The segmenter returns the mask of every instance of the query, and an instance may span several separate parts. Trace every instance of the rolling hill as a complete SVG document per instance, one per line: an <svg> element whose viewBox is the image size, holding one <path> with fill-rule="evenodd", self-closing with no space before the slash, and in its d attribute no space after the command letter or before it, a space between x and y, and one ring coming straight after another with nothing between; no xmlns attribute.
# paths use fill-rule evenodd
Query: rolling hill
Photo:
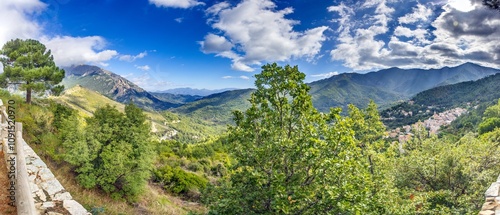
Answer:
<svg viewBox="0 0 500 215"><path fill-rule="evenodd" d="M80 85L91 90L93 90L105 96L121 103L129 103L131 100L141 108L151 110L164 110L170 108L179 106L180 104L172 102L161 100L151 94L133 83L122 77L109 71L103 69L96 66L81 65L64 68L67 74L66 75L62 82L66 89L72 88L77 85Z"/></svg>
<svg viewBox="0 0 500 215"><path fill-rule="evenodd" d="M226 91L221 93L217 93L189 103L177 108L173 109L172 108L172 112L183 114L191 117L205 120L210 121L216 124L223 125L232 123L232 110L244 110L250 107L250 103L248 100L251 94L254 90L252 89L242 89L238 90Z"/></svg>
<svg viewBox="0 0 500 215"><path fill-rule="evenodd" d="M72 88L65 90L61 96L55 97L53 99L69 106L78 111L81 116L86 117L92 116L96 109L108 105L113 106L121 112L124 112L125 105L102 95L98 92L88 89L79 85L77 85ZM150 121L151 121L154 128L153 131L162 135L166 132L171 132L174 130L168 126L166 126L165 119L160 113L147 111L145 113Z"/></svg>
<svg viewBox="0 0 500 215"><path fill-rule="evenodd" d="M166 93L154 92L150 92L150 94L163 101L178 104L184 104L203 98L203 96L195 95L176 94Z"/></svg>

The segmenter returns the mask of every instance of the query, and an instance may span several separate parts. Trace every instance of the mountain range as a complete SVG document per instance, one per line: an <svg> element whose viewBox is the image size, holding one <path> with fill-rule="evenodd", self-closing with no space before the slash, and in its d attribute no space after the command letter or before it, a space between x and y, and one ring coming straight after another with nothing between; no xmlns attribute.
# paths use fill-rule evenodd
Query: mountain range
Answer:
<svg viewBox="0 0 500 215"><path fill-rule="evenodd" d="M187 87L185 88L179 88L169 89L161 91L156 91L152 93L155 94L163 94L167 93L168 94L181 95L185 95L198 96L202 97L207 96L214 94L232 90L236 90L236 88L228 88L211 90L209 89L196 89Z"/></svg>
<svg viewBox="0 0 500 215"><path fill-rule="evenodd" d="M365 74L353 73L344 73L325 79L308 83L314 106L319 110L325 112L331 107L341 107L345 109L349 103L362 108L367 106L369 100L373 100L382 108L387 108L395 104L399 101L407 100L418 93L436 87L468 81L477 80L500 72L500 70L484 67L469 62L456 67L446 67L439 69L409 69L391 68ZM197 94L188 88L180 89L176 91L150 93L120 76L95 66L80 65L66 68L66 76L63 83L67 89L77 85L93 90L121 103L127 103L131 100L138 105L146 109L155 110L164 110L169 109L173 112L190 116L196 117L216 123L226 123L231 122L232 110L243 110L249 107L248 100L253 89L233 90L212 94L207 96L175 94L169 92Z"/></svg>
<svg viewBox="0 0 500 215"><path fill-rule="evenodd" d="M310 93L312 96L314 106L321 111L328 111L329 108L338 106L346 108L348 104L353 104L359 107L366 107L370 99L374 100L380 107L388 107L395 102L408 99L420 92L436 87L441 86L479 79L500 72L500 70L484 67L471 63L467 63L456 67L446 67L439 69L409 69L391 68L365 74L351 73L340 74L329 78L310 83L311 88Z"/></svg>

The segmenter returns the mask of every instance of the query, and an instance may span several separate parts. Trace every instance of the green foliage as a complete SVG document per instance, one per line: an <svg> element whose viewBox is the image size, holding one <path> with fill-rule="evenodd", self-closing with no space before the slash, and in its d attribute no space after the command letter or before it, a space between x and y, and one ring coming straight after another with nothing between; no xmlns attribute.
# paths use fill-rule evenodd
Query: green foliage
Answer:
<svg viewBox="0 0 500 215"><path fill-rule="evenodd" d="M26 90L26 103L31 103L31 92L43 92L50 89L55 85L61 82L65 75L65 71L57 67L54 62L50 50L47 50L45 46L38 41L30 39L24 40L17 39L6 42L0 53L7 57L1 59L4 69L0 79L3 85L10 84L15 84L20 83L20 90ZM55 87L55 93L56 93L61 91L61 87Z"/></svg>
<svg viewBox="0 0 500 215"><path fill-rule="evenodd" d="M496 0L482 0L483 5L495 10L500 10L500 1Z"/></svg>
<svg viewBox="0 0 500 215"><path fill-rule="evenodd" d="M500 99L498 99L498 103L495 105L489 107L485 110L484 115L485 118L489 118L500 117Z"/></svg>
<svg viewBox="0 0 500 215"><path fill-rule="evenodd" d="M106 192L117 198L125 197L132 201L140 194L149 176L149 172L153 161L153 153L151 143L149 137L150 125L146 123L146 117L138 107L133 104L130 104L125 107L125 114L121 113L111 106L107 106L97 109L93 117L86 119L87 126L81 129L77 118L67 118L62 120L60 134L63 141L62 145L64 150L64 160L76 167L75 172L78 173L77 179L84 187L89 188L98 186Z"/></svg>
<svg viewBox="0 0 500 215"><path fill-rule="evenodd" d="M187 172L179 167L173 167L166 165L154 171L155 176L155 180L163 184L165 189L170 191L176 194L185 194L191 191L197 191L201 189L205 188L208 182L205 178L199 176L193 173Z"/></svg>
<svg viewBox="0 0 500 215"><path fill-rule="evenodd" d="M498 142L495 138L499 136L491 132L478 137L471 133L462 137L457 141L452 138L444 137L440 138L434 137L415 140L405 145L405 152L398 157L393 158L396 165L391 166L396 188L400 191L400 199L407 199L404 204L409 210L399 214L468 214L477 213L484 202L484 192L500 171L500 152L497 146Z"/></svg>
<svg viewBox="0 0 500 215"><path fill-rule="evenodd" d="M478 130L479 134L482 134L493 131L495 128L499 128L500 126L500 118L498 117L494 117L492 118L488 118L479 125Z"/></svg>
<svg viewBox="0 0 500 215"><path fill-rule="evenodd" d="M484 115L483 122L479 123L478 130L479 134L482 134L493 131L495 129L500 127L500 99L499 99L497 104L489 107L485 110Z"/></svg>
<svg viewBox="0 0 500 215"><path fill-rule="evenodd" d="M252 105L246 112L234 111L234 118L236 125L229 128L229 140L232 147L231 151L237 162L231 169L229 176L218 185L207 188L205 201L211 203L211 214L279 214L298 213L302 214L335 213L358 213L365 210L370 201L365 183L368 176L368 169L353 138L352 121L339 115L341 109L332 109L329 114L321 114L312 105L311 98L308 94L309 87L303 83L305 76L297 67L280 67L275 64L269 64L262 67L263 72L255 76L257 89L252 95L250 101Z"/></svg>
<svg viewBox="0 0 500 215"><path fill-rule="evenodd" d="M179 114L168 111L164 111L162 114L165 119L167 125L172 128L179 132L172 138L177 141L185 143L198 143L207 141L211 137L222 134L226 129L226 124L220 124L201 119L196 116L187 116L183 114Z"/></svg>

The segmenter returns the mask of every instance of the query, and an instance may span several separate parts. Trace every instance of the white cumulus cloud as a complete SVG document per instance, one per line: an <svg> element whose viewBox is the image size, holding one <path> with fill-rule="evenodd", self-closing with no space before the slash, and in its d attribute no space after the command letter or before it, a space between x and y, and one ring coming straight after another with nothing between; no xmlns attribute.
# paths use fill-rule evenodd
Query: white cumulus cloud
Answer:
<svg viewBox="0 0 500 215"><path fill-rule="evenodd" d="M205 3L199 1L193 0L149 0L149 4L153 4L158 7L161 7L182 8L184 9L194 7L200 5L205 5Z"/></svg>
<svg viewBox="0 0 500 215"><path fill-rule="evenodd" d="M103 37L97 36L75 37L64 35L55 35L51 36L45 35L43 25L36 22L36 17L42 13L47 9L47 5L39 0L2 0L0 3L0 13L5 19L0 22L0 47L9 40L18 38L23 39L35 39L45 44L47 48L51 50L55 61L58 66L69 66L74 64L91 63L99 64L103 66L107 65L107 61L118 55L117 51L106 49L107 42Z"/></svg>
<svg viewBox="0 0 500 215"><path fill-rule="evenodd" d="M134 56L130 55L121 55L119 58L119 60L124 61L132 62L136 60L136 59L140 59L145 57L146 55L147 57L147 51L143 51L145 52L142 52Z"/></svg>
<svg viewBox="0 0 500 215"><path fill-rule="evenodd" d="M3 44L12 39L18 38L25 39L34 38L38 38L41 34L42 30L42 26L37 23L32 21L31 17L41 12L46 8L46 4L38 0L2 0L0 3L0 12L2 19L0 22L0 49Z"/></svg>
<svg viewBox="0 0 500 215"><path fill-rule="evenodd" d="M328 8L328 10L339 17L331 23L338 26L338 36L334 38L336 43L330 53L332 60L342 61L344 66L357 70L371 70L391 67L412 68L439 68L445 66L454 66L467 62L472 62L492 67L499 67L500 61L500 13L481 5L481 1L459 0L452 0L440 2L418 3L384 0L370 0L362 4L348 5L339 4ZM413 4L412 12L396 17L393 8L406 7ZM361 16L363 21L359 21Z"/></svg>
<svg viewBox="0 0 500 215"><path fill-rule="evenodd" d="M99 36L78 37L62 36L57 36L53 38L48 38L44 37L40 40L51 50L54 57L54 60L58 66L70 66L76 64L92 63L99 64L103 66L107 66L106 60L107 61L118 55L117 51L104 49L106 45L105 39Z"/></svg>
<svg viewBox="0 0 500 215"><path fill-rule="evenodd" d="M287 8L280 10L276 10L276 6L271 0L244 0L232 8L229 3L225 2L218 3L206 10L206 14L209 16L208 21L211 26L220 33L210 33L205 36L204 41L200 41L201 49L204 53L214 53L219 56L228 58L232 60L232 68L236 70L245 71L253 71L252 65L259 65L264 61L285 61L298 58L306 58L306 60L311 61L318 55L323 43L326 39L323 32L329 28L322 26L299 32L292 29L300 22L285 18L286 15L293 13L293 8Z"/></svg>
<svg viewBox="0 0 500 215"><path fill-rule="evenodd" d="M145 65L141 66L135 65L136 68L144 71L149 71L151 68L150 69L149 65Z"/></svg>
<svg viewBox="0 0 500 215"><path fill-rule="evenodd" d="M424 5L420 4L417 4L417 6L413 8L413 12L398 18L399 23L404 24L414 23L420 21L428 21L429 18L432 14L432 10Z"/></svg>

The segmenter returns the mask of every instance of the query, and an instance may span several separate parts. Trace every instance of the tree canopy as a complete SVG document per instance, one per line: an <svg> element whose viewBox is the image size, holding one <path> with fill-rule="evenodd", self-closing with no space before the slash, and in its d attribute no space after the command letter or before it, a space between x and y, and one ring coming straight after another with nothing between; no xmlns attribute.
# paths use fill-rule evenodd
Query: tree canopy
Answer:
<svg viewBox="0 0 500 215"><path fill-rule="evenodd" d="M54 86L61 82L66 72L62 69L58 68L55 64L51 51L46 48L45 45L36 40L30 39L24 40L20 39L16 39L7 42L0 51L0 55L4 55L1 59L4 71L0 76L0 82L4 87L8 84L20 84L19 86L21 90L26 90L26 102L31 103L32 92L44 92L51 89L53 93L59 93L63 90L62 86Z"/></svg>
<svg viewBox="0 0 500 215"><path fill-rule="evenodd" d="M232 153L238 163L232 167L232 174L219 186L213 188L211 197L212 205L211 213L218 214L312 214L360 212L365 211L369 193L365 183L369 174L365 160L360 158L360 148L355 144L352 119L340 116L340 108L333 109L327 114L320 113L312 106L311 97L308 93L309 87L304 82L305 74L300 72L297 66L280 67L275 63L262 66L263 71L256 76L255 84L257 89L252 95L250 101L252 106L244 112L234 111L234 118L236 125L229 128L229 138L233 148Z"/></svg>
<svg viewBox="0 0 500 215"><path fill-rule="evenodd" d="M64 159L69 163L76 166L75 172L78 174L77 178L81 185L87 188L92 188L97 186L113 196L119 198L124 197L132 200L138 196L142 191L147 179L149 178L154 156L149 134L150 130L150 126L146 121L146 117L140 108L132 104L125 106L125 114L121 113L113 107L108 105L104 107L97 109L93 117L86 119L86 128L80 128L77 118L66 118L61 124L61 137L63 141L62 145L64 150Z"/></svg>

